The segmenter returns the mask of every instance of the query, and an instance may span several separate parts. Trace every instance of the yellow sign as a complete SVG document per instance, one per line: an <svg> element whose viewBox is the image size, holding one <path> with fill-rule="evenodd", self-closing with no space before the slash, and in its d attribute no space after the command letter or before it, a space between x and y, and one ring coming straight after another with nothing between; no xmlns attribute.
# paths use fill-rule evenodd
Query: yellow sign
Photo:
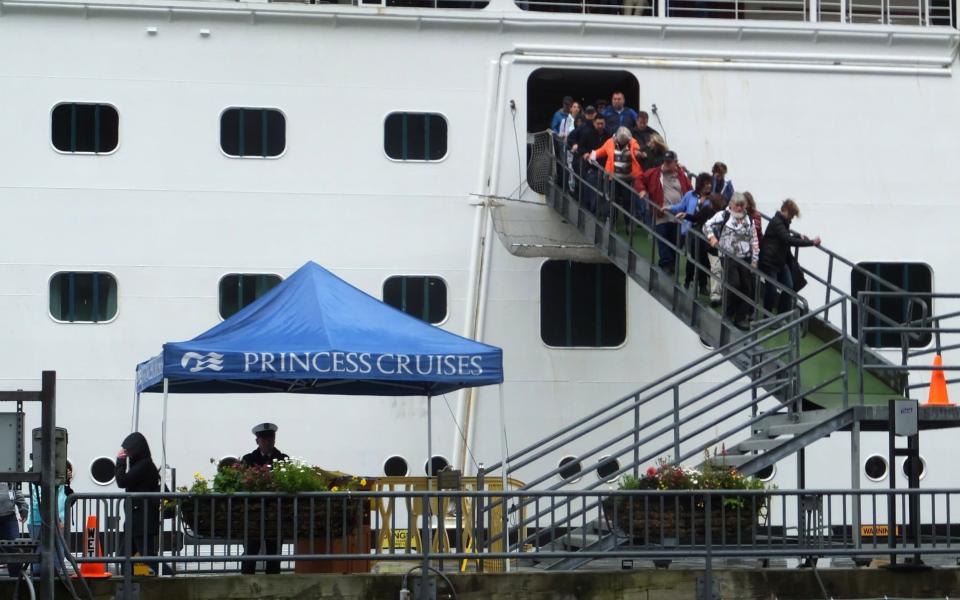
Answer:
<svg viewBox="0 0 960 600"><path fill-rule="evenodd" d="M393 545L395 551L405 550L407 547L408 531L405 529L398 529L393 531ZM416 549L416 538L410 538L410 545L411 549ZM389 551L389 541L385 541L383 548Z"/></svg>
<svg viewBox="0 0 960 600"><path fill-rule="evenodd" d="M887 537L889 534L889 525L861 525L860 532L861 537ZM895 527L894 535L899 537L900 533L899 525Z"/></svg>

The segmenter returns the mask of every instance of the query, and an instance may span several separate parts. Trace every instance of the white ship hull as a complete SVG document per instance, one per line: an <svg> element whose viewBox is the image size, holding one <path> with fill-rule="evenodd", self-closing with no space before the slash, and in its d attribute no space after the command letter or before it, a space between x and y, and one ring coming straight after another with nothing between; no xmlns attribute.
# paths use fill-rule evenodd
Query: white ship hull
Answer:
<svg viewBox="0 0 960 600"><path fill-rule="evenodd" d="M87 468L96 457L113 456L131 425L134 364L156 353L163 342L190 338L218 322L217 283L227 273L287 273L313 259L377 298L390 275L434 275L448 284L448 317L440 326L504 348L507 439L513 450L703 354L698 338L641 289L627 284L627 337L622 347L604 349L548 348L540 338L540 269L546 255L573 256L582 251L557 246L581 243L547 208L513 202L524 170L528 78L540 67L627 70L639 80L641 108L657 103L671 144L694 171L724 159L738 188L751 190L766 213L790 195L804 208L799 230L817 234L851 260L928 262L939 290L950 291L957 278L947 174L960 149L954 29L769 23L764 29L736 22L640 20L523 13L505 4L474 12L207 2L53 3L0 1L0 110L2 194L6 226L0 241L0 388L35 388L43 368L58 372L58 424L69 429L78 489L95 490ZM266 420L279 424L278 447L327 467L377 476L390 455L404 456L418 475L425 461L426 400L420 398L174 395L170 401L168 462L184 478L194 471L212 472L210 460L252 449L251 425ZM435 401L434 451L458 463L461 423L476 461L490 463L501 456L496 389L481 389L470 416L463 393ZM63 324L48 314L48 281L55 272L91 270L115 274L119 287L118 316L106 324ZM50 145L50 110L59 102L102 102L118 107L120 146L106 157L58 154ZM287 119L287 151L277 159L229 159L219 149L219 114L231 106L276 107ZM438 163L394 163L383 154L383 120L392 111L439 112L449 121L448 156ZM809 487L848 485L849 436L841 434L807 451ZM923 485L950 484L949 434L936 434L921 441L929 469ZM160 456L160 397L145 396L140 426ZM498 196L498 228L486 253L481 242L488 228L484 199ZM794 486L794 460L788 458L777 468L780 487ZM885 451L884 435L864 436L862 456ZM812 251L802 258L822 269ZM582 439L568 454L593 445ZM543 202L528 190L523 200Z"/></svg>

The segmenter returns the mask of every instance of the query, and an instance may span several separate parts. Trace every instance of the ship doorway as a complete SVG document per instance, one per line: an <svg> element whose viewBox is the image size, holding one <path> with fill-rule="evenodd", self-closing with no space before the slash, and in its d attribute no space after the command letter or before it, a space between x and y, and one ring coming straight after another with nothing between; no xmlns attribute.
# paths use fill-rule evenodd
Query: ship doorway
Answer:
<svg viewBox="0 0 960 600"><path fill-rule="evenodd" d="M613 93L619 91L624 93L627 106L639 111L640 92L638 79L631 73L623 70L541 68L534 71L527 80L527 133L543 131L549 128L553 115L561 107L563 96L571 96L584 109L589 105L595 105L597 100L602 99L609 103Z"/></svg>

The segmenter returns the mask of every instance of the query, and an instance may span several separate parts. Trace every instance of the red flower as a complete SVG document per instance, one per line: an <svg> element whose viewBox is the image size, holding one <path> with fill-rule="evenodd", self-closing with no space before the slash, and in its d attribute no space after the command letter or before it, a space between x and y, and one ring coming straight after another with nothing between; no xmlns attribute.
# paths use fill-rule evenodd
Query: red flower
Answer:
<svg viewBox="0 0 960 600"><path fill-rule="evenodd" d="M652 477L656 476L658 470L654 467L649 467L646 472L648 476Z"/></svg>

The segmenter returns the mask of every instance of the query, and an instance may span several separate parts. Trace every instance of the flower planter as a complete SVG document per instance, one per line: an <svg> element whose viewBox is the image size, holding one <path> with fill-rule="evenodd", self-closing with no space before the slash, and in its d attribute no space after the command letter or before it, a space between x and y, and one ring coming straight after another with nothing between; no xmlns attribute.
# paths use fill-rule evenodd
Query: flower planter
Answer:
<svg viewBox="0 0 960 600"><path fill-rule="evenodd" d="M312 545L309 540L301 540L296 543L296 554L334 555L343 554L369 554L371 549L371 530L369 524L364 524L359 533L359 540L356 530L352 535L332 537L328 545L325 537L315 539ZM296 574L325 573L369 573L372 562L368 559L355 560L333 559L326 558L319 560L297 560L294 569Z"/></svg>
<svg viewBox="0 0 960 600"><path fill-rule="evenodd" d="M314 498L312 507L310 498L300 498L295 507L294 496L283 496L268 498L242 497L208 497L198 496L182 501L180 508L180 513L183 524L195 537L238 540L262 536L269 539L300 540L336 538L353 533L357 526L370 525L370 501L345 496L341 498Z"/></svg>
<svg viewBox="0 0 960 600"><path fill-rule="evenodd" d="M707 513L703 496L672 496L607 497L601 502L608 526L639 545L697 545L706 543ZM711 498L710 523L711 545L740 545L752 543L766 499L756 496L737 496L733 494L722 498L715 496Z"/></svg>

